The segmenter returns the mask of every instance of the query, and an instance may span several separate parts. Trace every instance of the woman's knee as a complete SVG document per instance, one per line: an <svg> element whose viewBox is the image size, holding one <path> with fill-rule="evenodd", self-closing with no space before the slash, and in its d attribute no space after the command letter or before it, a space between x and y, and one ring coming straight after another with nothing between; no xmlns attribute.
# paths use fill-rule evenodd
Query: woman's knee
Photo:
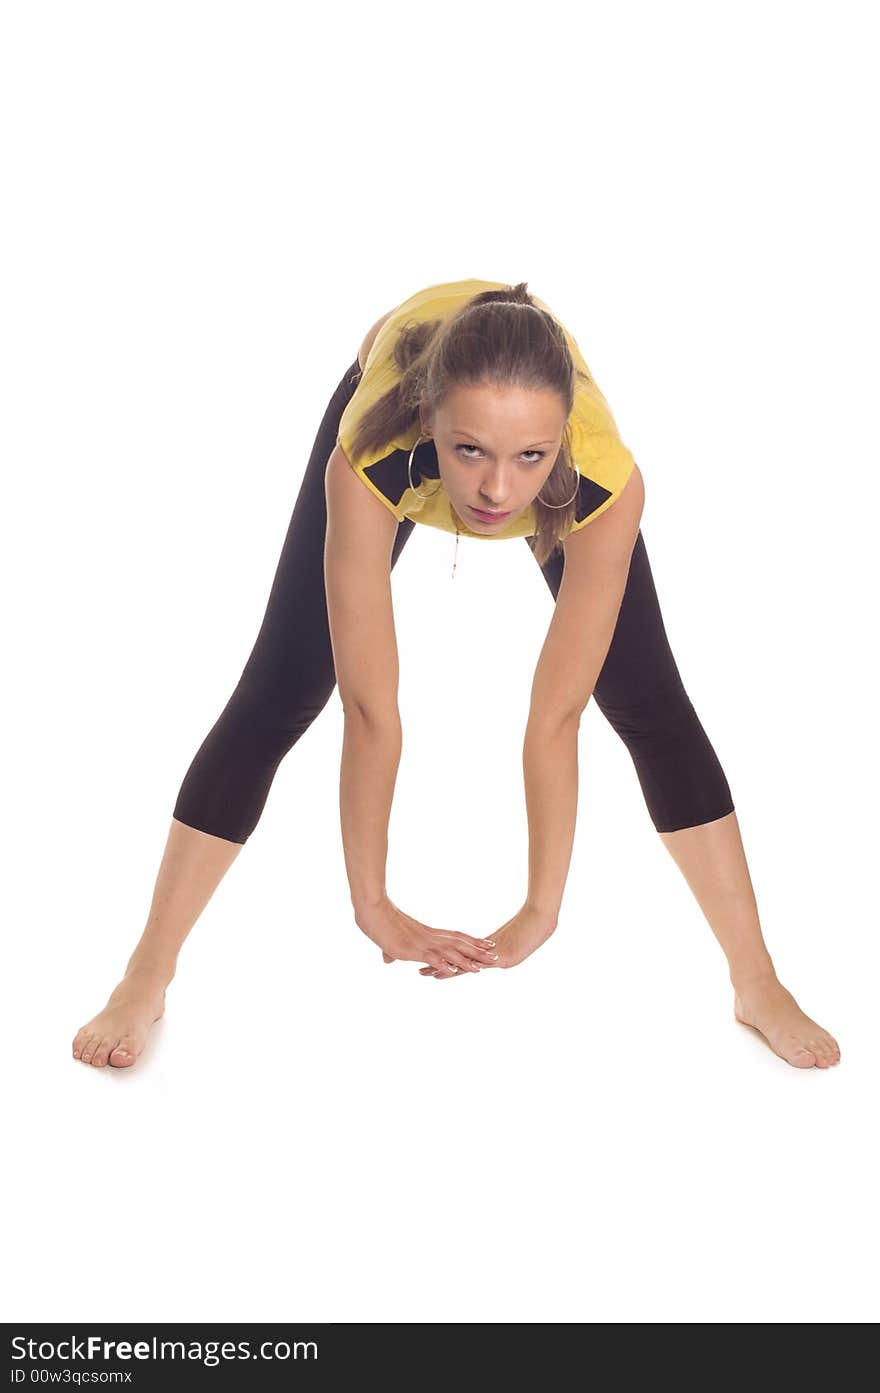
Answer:
<svg viewBox="0 0 880 1393"><path fill-rule="evenodd" d="M594 693L594 700L610 724L625 743L651 741L665 743L681 739L697 720L696 713L680 678L647 692L637 690L630 698L617 694L613 700L601 694L598 689Z"/></svg>
<svg viewBox="0 0 880 1393"><path fill-rule="evenodd" d="M281 673L257 675L245 670L224 712L228 722L250 732L264 732L267 736L290 737L291 744L310 726L326 705L336 685L334 673L311 674L310 679L291 680L290 675Z"/></svg>
<svg viewBox="0 0 880 1393"><path fill-rule="evenodd" d="M614 705L603 703L601 709L625 745L633 761L649 813L658 831L671 831L702 824L733 811L733 801L724 769L684 687L679 680L635 699Z"/></svg>

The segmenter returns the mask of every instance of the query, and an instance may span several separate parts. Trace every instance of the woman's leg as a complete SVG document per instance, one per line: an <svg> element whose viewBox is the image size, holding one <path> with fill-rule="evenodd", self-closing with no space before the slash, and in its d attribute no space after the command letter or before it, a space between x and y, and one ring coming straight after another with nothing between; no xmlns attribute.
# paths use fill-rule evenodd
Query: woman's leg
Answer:
<svg viewBox="0 0 880 1393"><path fill-rule="evenodd" d="M340 417L356 386L357 361L347 371L326 410L291 517L261 628L234 692L190 764L178 794L173 813L174 819L205 832L243 845L258 822L280 762L327 703L336 683L326 604L323 563L326 526L325 469L335 445ZM393 568L415 524L408 520L399 524L391 559Z"/></svg>
<svg viewBox="0 0 880 1393"><path fill-rule="evenodd" d="M778 981L763 935L732 798L726 775L685 690L666 633L641 530L633 551L628 579L615 631L592 697L629 750L653 824L682 872L728 960L736 1018L759 1029L777 1053L794 1065L824 1067L840 1059L836 1042L802 1011ZM542 569L555 600L564 572L564 554L556 552Z"/></svg>
<svg viewBox="0 0 880 1393"><path fill-rule="evenodd" d="M124 977L104 1009L75 1035L73 1054L92 1064L131 1065L141 1052L151 1024L163 1012L165 988L173 976L180 947L227 870L259 820L279 763L328 702L336 682L324 589L323 553L326 524L324 470L334 448L340 417L357 384L358 365L356 361L346 370L325 411L293 510L262 624L235 690L193 758L179 791L145 929L129 960ZM399 525L390 563L394 566L415 524L407 520Z"/></svg>

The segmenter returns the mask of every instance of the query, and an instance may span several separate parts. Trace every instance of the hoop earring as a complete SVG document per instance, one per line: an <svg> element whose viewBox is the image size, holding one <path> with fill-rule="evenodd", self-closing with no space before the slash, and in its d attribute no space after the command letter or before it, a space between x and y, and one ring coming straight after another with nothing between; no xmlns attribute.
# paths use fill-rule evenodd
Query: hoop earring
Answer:
<svg viewBox="0 0 880 1393"><path fill-rule="evenodd" d="M578 470L573 470L577 480L575 490L569 500L561 504L552 504L542 499L539 492L536 496L537 500L541 502L543 506L553 508L563 508L569 506L574 500L579 490L580 484L580 476Z"/></svg>
<svg viewBox="0 0 880 1393"><path fill-rule="evenodd" d="M421 494L416 490L412 480L412 465L414 452L423 439L430 440L431 436L423 436L420 434L409 454L408 469L408 480L410 489L415 493L418 498L426 500L434 496L442 490L442 481L438 486L431 494Z"/></svg>

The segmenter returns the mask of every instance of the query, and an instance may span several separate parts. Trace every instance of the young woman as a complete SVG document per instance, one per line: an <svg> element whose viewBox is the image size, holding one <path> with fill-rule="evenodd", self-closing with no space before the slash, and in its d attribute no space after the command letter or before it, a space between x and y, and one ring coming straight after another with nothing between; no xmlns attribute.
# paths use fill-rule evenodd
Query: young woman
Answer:
<svg viewBox="0 0 880 1393"><path fill-rule="evenodd" d="M444 980L488 967L515 967L547 940L557 926L575 831L579 718L592 695L632 756L650 817L691 888L728 961L736 1019L758 1030L776 1053L795 1067L829 1067L841 1057L835 1040L803 1012L777 978L762 932L727 779L682 684L665 632L641 530L644 480L570 332L526 286L468 279L424 288L374 325L326 408L295 506L258 637L232 696L197 752L179 790L146 926L106 1007L75 1034L73 1056L95 1066L134 1064L163 1008L182 942L259 819L280 761L324 707L337 682L345 714L339 809L355 921L389 961L407 959L422 963L421 974ZM526 901L491 940L434 928L412 918L390 900L385 885L388 825L402 742L390 573L417 522L456 533L487 540L525 537L556 602L534 677L523 755L530 848Z"/></svg>

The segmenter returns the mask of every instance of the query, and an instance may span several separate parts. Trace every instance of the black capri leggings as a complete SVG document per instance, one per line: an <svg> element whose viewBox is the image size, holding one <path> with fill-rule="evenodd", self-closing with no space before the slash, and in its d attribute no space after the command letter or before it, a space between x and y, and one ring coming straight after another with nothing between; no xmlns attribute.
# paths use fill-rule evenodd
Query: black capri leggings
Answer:
<svg viewBox="0 0 880 1393"><path fill-rule="evenodd" d="M357 359L346 371L325 411L292 514L262 624L235 690L192 760L179 791L172 816L181 823L243 845L257 825L280 762L327 703L336 683L327 614L323 562L326 515L324 470L335 445L340 417L357 384ZM711 822L734 810L726 777L684 688L667 639L643 538L639 531L616 629L592 697L631 754L651 819L659 833ZM541 570L556 600L564 568L564 555L558 550ZM393 568L415 524L407 519L400 523L390 559Z"/></svg>

